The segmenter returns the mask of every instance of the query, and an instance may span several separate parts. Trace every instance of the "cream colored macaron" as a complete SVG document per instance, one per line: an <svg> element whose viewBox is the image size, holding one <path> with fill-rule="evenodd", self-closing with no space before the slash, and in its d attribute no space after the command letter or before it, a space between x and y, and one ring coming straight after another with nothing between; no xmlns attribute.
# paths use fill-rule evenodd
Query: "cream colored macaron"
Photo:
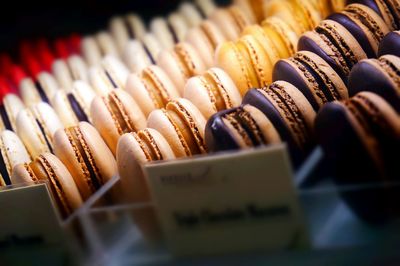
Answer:
<svg viewBox="0 0 400 266"><path fill-rule="evenodd" d="M146 118L134 99L125 91L121 89L116 89L102 97L98 96L93 99L90 110L93 122L93 124L100 133L103 138L112 152L115 154L118 139L122 134L130 132L135 132L146 127Z"/></svg>
<svg viewBox="0 0 400 266"><path fill-rule="evenodd" d="M2 105L0 105L0 130L2 130L7 129L12 131L16 131L16 119L19 112L21 110L25 108L25 106L21 99L15 94L9 93L4 96Z"/></svg>
<svg viewBox="0 0 400 266"><path fill-rule="evenodd" d="M71 214L82 205L82 198L76 185L71 175L65 166L57 157L50 153L43 153L37 157L30 163L26 163L18 164L15 168L12 177L12 179L15 184L22 183L32 183L40 181L47 181L51 192L52 192L55 202L59 208L61 215L64 218Z"/></svg>
<svg viewBox="0 0 400 266"><path fill-rule="evenodd" d="M196 5L197 5L201 12L205 17L209 17L215 10L216 9L216 5L214 1L212 0L195 0Z"/></svg>
<svg viewBox="0 0 400 266"><path fill-rule="evenodd" d="M242 99L238 89L228 74L221 69L217 68L211 68L202 75L196 76L189 79L185 86L184 97L192 102L202 113L206 119L207 119L217 112L235 107L240 105Z"/></svg>
<svg viewBox="0 0 400 266"><path fill-rule="evenodd" d="M116 44L110 33L109 33L105 31L100 31L102 32L99 32L95 35L96 41L103 57L108 55L117 56L119 55L119 52Z"/></svg>
<svg viewBox="0 0 400 266"><path fill-rule="evenodd" d="M54 150L55 154L63 163L71 174L78 188L83 199L86 200L104 184L117 174L117 166L113 155L100 135L94 127L86 122L81 122L76 126L64 129L59 129L54 136Z"/></svg>
<svg viewBox="0 0 400 266"><path fill-rule="evenodd" d="M152 34L156 37L158 41L161 45L163 49L170 49L174 46L175 42L170 30L167 22L164 18L160 17L156 17L151 20L150 25L150 30Z"/></svg>
<svg viewBox="0 0 400 266"><path fill-rule="evenodd" d="M129 40L126 44L122 56L123 59L130 71L134 73L139 73L146 67L153 63L152 62L151 56L140 41L136 40Z"/></svg>
<svg viewBox="0 0 400 266"><path fill-rule="evenodd" d="M63 127L62 123L53 108L49 105L47 103L41 102L29 108L26 108L20 111L16 121L17 133L25 145L32 158L36 157L43 152L53 152L53 136L56 130Z"/></svg>
<svg viewBox="0 0 400 266"><path fill-rule="evenodd" d="M25 105L29 107L38 103L43 102L51 103L51 100L54 95L60 88L56 80L53 75L47 72L40 72L37 77L37 82L35 82L29 77L25 78L20 82L19 87L19 91L22 99Z"/></svg>
<svg viewBox="0 0 400 266"><path fill-rule="evenodd" d="M202 22L203 18L202 14L199 11L194 4L193 4L189 2L184 2L179 6L178 11L184 18L185 19L188 26L191 27L195 27L199 25Z"/></svg>
<svg viewBox="0 0 400 266"><path fill-rule="evenodd" d="M189 78L195 75L199 75L206 70L205 64L196 50L193 46L185 42L181 42L174 46L173 50L165 50L160 53L156 63L164 70L174 83L180 93L183 94L183 89L186 82Z"/></svg>
<svg viewBox="0 0 400 266"><path fill-rule="evenodd" d="M98 44L95 38L91 36L87 36L82 39L81 44L81 52L86 61L89 66L95 66L99 64L100 62L102 57L102 53Z"/></svg>
<svg viewBox="0 0 400 266"><path fill-rule="evenodd" d="M91 100L92 101L96 95L90 85L83 81L76 81L73 83L73 87L70 92L66 92L61 90L56 93L53 100L53 106L60 119L65 127L69 127L77 125L81 121L91 122L90 109Z"/></svg>
<svg viewBox="0 0 400 266"><path fill-rule="evenodd" d="M110 80L106 73L101 67L97 66L97 67L93 66L89 68L88 76L89 78L89 83L97 95L105 95L111 91L114 90L114 86L112 82Z"/></svg>
<svg viewBox="0 0 400 266"><path fill-rule="evenodd" d="M162 45L160 44L154 34L150 32L147 32L143 37L141 41L144 48L149 57L153 64L154 63L155 63L157 58L159 54L163 49Z"/></svg>
<svg viewBox="0 0 400 266"><path fill-rule="evenodd" d="M215 51L219 45L225 41L226 39L224 35L220 29L216 25L216 24L209 20L205 20L200 24L198 26L191 29L188 32L185 40L193 46L197 51L202 58L207 67L212 67L214 64L214 59Z"/></svg>
<svg viewBox="0 0 400 266"><path fill-rule="evenodd" d="M30 161L30 157L24 145L18 136L13 132L9 130L3 130L0 134L0 186L15 184L12 179L13 168L18 164L24 163L28 163Z"/></svg>
<svg viewBox="0 0 400 266"><path fill-rule="evenodd" d="M124 50L126 45L130 39L135 39L140 40L146 32L146 28L144 23L140 16L133 13L131 13L125 16L112 17L109 24L109 28L111 33L120 52Z"/></svg>
<svg viewBox="0 0 400 266"><path fill-rule="evenodd" d="M113 85L114 88L125 88L126 81L129 74L129 70L127 68L123 63L123 62L116 57L111 55L106 55L103 59L101 64L106 74L110 81Z"/></svg>
<svg viewBox="0 0 400 266"><path fill-rule="evenodd" d="M199 154L206 153L206 149L204 139L204 133L206 120L199 110L188 99L179 98L179 99L171 101L167 104L165 109L154 110L148 117L147 126L157 130L162 134L169 144L177 157L185 157Z"/></svg>
<svg viewBox="0 0 400 266"><path fill-rule="evenodd" d="M133 98L139 106L147 118L150 112L156 109L163 108L171 100L178 98L179 94L174 84L165 72L159 67L155 65L150 65L143 70L140 74L130 74L127 81L126 90Z"/></svg>
<svg viewBox="0 0 400 266"><path fill-rule="evenodd" d="M52 66L52 72L60 85L60 87L64 90L68 92L71 90L72 86L73 79L69 70L67 63L62 59L59 59L55 60Z"/></svg>

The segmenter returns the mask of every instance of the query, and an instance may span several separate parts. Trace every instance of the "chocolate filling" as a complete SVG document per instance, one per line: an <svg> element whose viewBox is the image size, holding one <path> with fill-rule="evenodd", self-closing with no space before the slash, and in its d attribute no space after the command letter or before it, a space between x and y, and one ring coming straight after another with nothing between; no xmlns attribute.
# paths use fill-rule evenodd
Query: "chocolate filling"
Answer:
<svg viewBox="0 0 400 266"><path fill-rule="evenodd" d="M111 83L114 88L118 88L118 85L116 84L111 76L108 72L109 71L104 71L107 77Z"/></svg>
<svg viewBox="0 0 400 266"><path fill-rule="evenodd" d="M236 119L240 122L242 126L246 131L247 134L250 138L253 144L253 146L258 146L263 144L267 142L266 141L264 137L260 128L256 122L251 116L243 107L239 107L237 112L236 113Z"/></svg>
<svg viewBox="0 0 400 266"><path fill-rule="evenodd" d="M178 43L179 41L179 40L175 31L173 27L169 21L168 20L167 25L168 29L172 36L174 41L174 43Z"/></svg>
<svg viewBox="0 0 400 266"><path fill-rule="evenodd" d="M35 84L38 92L42 100L43 101L47 103L49 103L49 100L46 94L43 89L43 88L39 82L36 82Z"/></svg>
<svg viewBox="0 0 400 266"><path fill-rule="evenodd" d="M6 185L11 185L11 182L9 174L7 170L7 168L6 164L4 160L3 154L1 152L0 161L0 172L1 176L3 179Z"/></svg>
<svg viewBox="0 0 400 266"><path fill-rule="evenodd" d="M127 28L128 34L130 38L131 39L135 39L135 33L133 29L130 25L129 21L125 18L124 17L123 21L126 28Z"/></svg>
<svg viewBox="0 0 400 266"><path fill-rule="evenodd" d="M155 60L152 55L150 51L147 46L143 43L142 44L144 49L146 53L152 64L155 64L156 63Z"/></svg>
<svg viewBox="0 0 400 266"><path fill-rule="evenodd" d="M69 102L72 109L79 121L84 121L88 122L88 118L86 114L72 93L68 93L67 96Z"/></svg>
<svg viewBox="0 0 400 266"><path fill-rule="evenodd" d="M48 139L44 129L41 123L38 119L35 119L36 122L41 132L43 137L44 137L46 144L50 152L53 153L52 144L51 146L51 141Z"/></svg>
<svg viewBox="0 0 400 266"><path fill-rule="evenodd" d="M0 104L0 115L6 129L11 130L13 130L11 123L11 122L8 115L6 109L5 111L5 107L3 103L1 106Z"/></svg>

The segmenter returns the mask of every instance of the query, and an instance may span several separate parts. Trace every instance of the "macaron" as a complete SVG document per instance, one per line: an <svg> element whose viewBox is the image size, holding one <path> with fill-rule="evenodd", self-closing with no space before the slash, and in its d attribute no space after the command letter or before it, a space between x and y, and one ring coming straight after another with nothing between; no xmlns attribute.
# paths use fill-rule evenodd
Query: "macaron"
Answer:
<svg viewBox="0 0 400 266"><path fill-rule="evenodd" d="M167 20L168 26L173 37L175 43L182 41L183 41L189 28L190 28L189 22L187 21L183 15L177 12L173 12L168 15Z"/></svg>
<svg viewBox="0 0 400 266"><path fill-rule="evenodd" d="M312 106L307 99L298 89L288 82L282 81L276 81L269 86L259 89L252 89L244 96L242 104L249 104L254 106L264 113L275 127L280 136L283 141L287 142L293 163L295 167L299 166L314 145L313 138L313 125L316 114Z"/></svg>
<svg viewBox="0 0 400 266"><path fill-rule="evenodd" d="M199 25L202 21L204 17L203 16L200 10L195 4L188 2L184 2L179 5L178 9L178 13L183 17L188 27L195 27Z"/></svg>
<svg viewBox="0 0 400 266"><path fill-rule="evenodd" d="M216 8L216 3L213 1L215 0L196 0L194 1L197 7L200 11L202 13L203 17L208 17L213 13Z"/></svg>
<svg viewBox="0 0 400 266"><path fill-rule="evenodd" d="M279 60L273 69L273 80L275 81L282 80L290 83L296 87L302 92L313 107L316 112L326 103L331 101L344 99L348 98L348 91L346 86L338 74L319 56L309 51L299 51L292 58Z"/></svg>
<svg viewBox="0 0 400 266"><path fill-rule="evenodd" d="M175 34L168 24L168 23L164 18L160 17L156 17L151 20L149 27L151 32L156 38L161 45L162 49L172 49L175 43L176 37L174 37L174 33Z"/></svg>
<svg viewBox="0 0 400 266"><path fill-rule="evenodd" d="M362 91L371 91L378 94L384 98L394 107L396 111L400 113L400 58L393 55L385 55L377 59L370 59L359 62L353 69L350 74L348 87L350 96L352 96Z"/></svg>
<svg viewBox="0 0 400 266"><path fill-rule="evenodd" d="M233 41L237 39L245 28L255 23L248 15L237 6L231 6L229 7L216 9L211 15L209 19L216 24L223 33L226 39Z"/></svg>
<svg viewBox="0 0 400 266"><path fill-rule="evenodd" d="M221 69L217 68L211 68L204 73L204 74L190 78L185 86L184 93L184 98L189 100L199 109L206 119L210 117L215 113L223 110L232 108L240 105L242 99L239 91L233 81L227 73Z"/></svg>
<svg viewBox="0 0 400 266"><path fill-rule="evenodd" d="M20 82L19 87L20 94L23 101L26 106L31 106L43 101L49 103L54 95L59 89L59 85L55 79L50 73L46 72L40 72L37 77L37 82L35 82L30 78L25 78Z"/></svg>
<svg viewBox="0 0 400 266"><path fill-rule="evenodd" d="M232 4L238 7L243 11L245 12L247 16L251 18L257 23L261 23L265 18L263 10L263 6L264 2L263 0L232 0Z"/></svg>
<svg viewBox="0 0 400 266"><path fill-rule="evenodd" d="M99 31L95 36L96 41L100 50L101 54L103 57L108 55L117 56L119 54L117 46L112 37L111 34L105 31Z"/></svg>
<svg viewBox="0 0 400 266"><path fill-rule="evenodd" d="M75 54L70 56L65 60L69 69L71 76L74 81L79 80L88 82L88 67L86 63L82 57L79 55Z"/></svg>
<svg viewBox="0 0 400 266"><path fill-rule="evenodd" d="M96 95L95 93L88 83L78 80L73 82L73 86L70 92L66 92L62 90L60 90L56 93L52 102L54 109L65 127L69 127L73 126L77 124L81 121L91 122L90 110L90 106L91 102Z"/></svg>
<svg viewBox="0 0 400 266"><path fill-rule="evenodd" d="M173 82L163 70L159 67L155 65L150 65L144 69L140 74L130 74L126 86L126 90L133 98L143 112L146 118L150 113L150 112L156 109L164 108L167 103L171 100L178 98L180 95Z"/></svg>
<svg viewBox="0 0 400 266"><path fill-rule="evenodd" d="M103 69L99 66L92 66L91 68L90 66L88 73L89 83L97 95L104 95L115 89L114 85L111 81L109 77Z"/></svg>
<svg viewBox="0 0 400 266"><path fill-rule="evenodd" d="M265 32L270 38L274 45L274 46L278 53L280 58L287 58L293 55L297 50L297 44L299 37L290 25L282 19L278 17L269 17L262 22L262 27ZM268 51L268 46L264 48Z"/></svg>
<svg viewBox="0 0 400 266"><path fill-rule="evenodd" d="M40 181L46 181L59 209L61 216L64 218L71 214L82 205L82 198L72 177L62 162L55 156L49 153L43 153L37 157L30 163L22 163L17 165L14 170L12 177L13 183L17 184L20 183L32 183Z"/></svg>
<svg viewBox="0 0 400 266"><path fill-rule="evenodd" d="M175 45L172 50L163 50L159 55L157 59L157 64L164 70L174 83L180 94L183 94L183 89L186 82L192 76L201 74L202 72L206 70L206 66L194 47L188 43L182 42Z"/></svg>
<svg viewBox="0 0 400 266"><path fill-rule="evenodd" d="M159 43L155 35L150 32L147 32L143 37L141 41L144 48L151 62L154 64L156 61L160 52L164 49L161 44L162 43Z"/></svg>
<svg viewBox="0 0 400 266"><path fill-rule="evenodd" d="M95 66L99 64L101 60L102 56L102 53L98 44L95 38L91 36L87 36L82 39L80 49L82 54L86 61L89 66Z"/></svg>
<svg viewBox="0 0 400 266"><path fill-rule="evenodd" d="M249 105L243 105L238 107L222 111L215 114L209 119L206 125L206 131L205 136L207 149L211 152L215 152L231 150L245 149L265 145L280 143L281 139L277 131L271 122L260 110L253 106Z"/></svg>
<svg viewBox="0 0 400 266"><path fill-rule="evenodd" d="M115 154L118 138L125 133L134 132L146 128L146 118L138 105L132 97L125 91L121 89L116 89L104 96L98 96L94 98L91 104L90 111L93 123L93 124L99 132L109 147L113 154Z"/></svg>
<svg viewBox="0 0 400 266"><path fill-rule="evenodd" d="M14 183L11 178L13 171L14 166L18 164L24 163L28 163L30 161L30 157L24 145L18 136L13 132L9 130L3 130L0 134L0 149L1 153L0 160L0 186L10 185Z"/></svg>
<svg viewBox="0 0 400 266"><path fill-rule="evenodd" d="M7 129L12 131L16 131L16 119L19 112L21 110L25 108L25 106L22 101L16 94L8 93L3 98L2 103L0 106L0 129L2 130Z"/></svg>
<svg viewBox="0 0 400 266"><path fill-rule="evenodd" d="M373 58L377 57L379 43L383 38L389 31L389 28L380 16L372 9L364 5L358 4L352 4L347 6L339 13L334 13L327 18L336 21L346 28L358 41L361 46L366 53L369 58Z"/></svg>
<svg viewBox="0 0 400 266"><path fill-rule="evenodd" d="M294 29L299 36L306 31L311 30L319 23L322 18L320 13L310 1L290 0L272 0L267 2L263 4L264 13L265 17L269 17L276 16L287 22Z"/></svg>
<svg viewBox="0 0 400 266"><path fill-rule="evenodd" d="M61 88L66 91L70 91L72 87L73 79L69 70L68 67L67 63L62 59L59 59L55 60L52 66L52 72L57 80Z"/></svg>
<svg viewBox="0 0 400 266"><path fill-rule="evenodd" d="M127 68L123 63L123 62L116 57L111 55L106 55L102 60L101 64L104 71L114 88L125 88L126 81L129 74L129 70Z"/></svg>
<svg viewBox="0 0 400 266"><path fill-rule="evenodd" d="M127 44L130 39L135 39L140 40L146 31L146 27L143 21L138 14L131 13L125 16L119 16L111 18L109 24L109 28L112 35L118 48L121 52L125 49L125 45Z"/></svg>
<svg viewBox="0 0 400 266"><path fill-rule="evenodd" d="M140 72L146 67L153 63L152 61L152 57L148 53L141 42L137 40L131 40L126 43L125 48L123 51L123 53L122 57L126 65L129 69L130 71L134 73L138 73Z"/></svg>
<svg viewBox="0 0 400 266"><path fill-rule="evenodd" d="M400 57L400 31L395 31L388 33L382 40L379 45L378 54L379 57L387 54L391 54Z"/></svg>
<svg viewBox="0 0 400 266"><path fill-rule="evenodd" d="M397 204L399 194L397 188L391 188L387 183L398 181L398 162L396 155L400 145L400 120L397 112L382 97L370 92L362 92L347 100L340 102L332 102L322 108L315 121L315 131L318 142L322 147L327 160L332 165L334 180L340 185L357 185L366 184L373 185L360 190L355 190L341 193L347 203L358 216L370 222L382 222L394 215L399 216L399 208Z"/></svg>
<svg viewBox="0 0 400 266"><path fill-rule="evenodd" d="M264 49L257 39L250 35L244 35L236 42L226 42L219 46L216 52L216 66L221 68L228 73L233 80L240 91L241 95L243 95L251 88L260 87L265 86L271 82L272 78L272 73L273 63L269 55Z"/></svg>
<svg viewBox="0 0 400 266"><path fill-rule="evenodd" d="M400 29L400 21L399 23L400 15L399 7L400 5L398 1L399 0L347 0L348 4L357 3L359 3L369 7L382 17L385 22L390 29L390 31L396 30Z"/></svg>
<svg viewBox="0 0 400 266"><path fill-rule="evenodd" d="M147 181L144 175L142 168L143 165L149 162L175 159L175 156L171 148L165 138L157 131L151 128L147 128L134 133L127 133L121 136L118 142L116 155L119 175L120 175L121 187L125 193L124 194L125 199L129 202L143 202L150 201L151 199Z"/></svg>
<svg viewBox="0 0 400 266"><path fill-rule="evenodd" d="M353 66L360 60L367 58L367 55L353 35L343 26L335 21L331 20L324 20L312 31L306 32L300 38L298 44L298 51L303 50L310 51L318 55L330 65L341 77L344 82L347 83L347 79Z"/></svg>
<svg viewBox="0 0 400 266"><path fill-rule="evenodd" d="M41 102L29 108L25 108L19 112L16 121L17 133L25 145L32 158L36 157L43 152L53 152L53 136L56 130L63 127L62 123L53 108L48 103Z"/></svg>
<svg viewBox="0 0 400 266"><path fill-rule="evenodd" d="M226 40L224 35L222 31L216 26L216 24L209 20L205 20L196 27L189 30L186 36L185 40L193 46L197 51L203 60L206 66L209 67L213 66L214 62L214 57L216 48L222 43Z"/></svg>
<svg viewBox="0 0 400 266"><path fill-rule="evenodd" d="M170 145L176 157L186 157L206 153L206 149L204 137L206 120L199 110L188 100L181 98L168 102L165 109L154 110L149 116L147 122L147 127L155 129L161 133Z"/></svg>
<svg viewBox="0 0 400 266"><path fill-rule="evenodd" d="M86 122L81 122L76 126L64 129L59 129L54 135L54 150L55 154L63 163L71 174L78 188L83 200L86 200L104 184L114 176L117 175L117 166L113 155L100 135L93 126Z"/></svg>

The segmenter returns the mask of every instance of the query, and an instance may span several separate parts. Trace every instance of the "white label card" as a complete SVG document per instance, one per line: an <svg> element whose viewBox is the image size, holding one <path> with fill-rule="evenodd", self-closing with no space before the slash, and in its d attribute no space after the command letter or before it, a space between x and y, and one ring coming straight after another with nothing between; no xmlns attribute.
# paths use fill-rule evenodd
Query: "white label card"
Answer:
<svg viewBox="0 0 400 266"><path fill-rule="evenodd" d="M196 158L149 164L144 167L156 206L156 210L170 250L177 256L216 254L250 250L271 250L304 247L309 243L308 236L294 186L292 173L285 145L279 145L273 147L263 148L246 151L204 156Z"/></svg>
<svg viewBox="0 0 400 266"><path fill-rule="evenodd" d="M23 248L48 247L59 247L65 245L65 239L54 207L51 198L50 194L44 183L25 187L19 187L8 189L0 190L0 208L2 212L0 216L0 254L2 250Z"/></svg>

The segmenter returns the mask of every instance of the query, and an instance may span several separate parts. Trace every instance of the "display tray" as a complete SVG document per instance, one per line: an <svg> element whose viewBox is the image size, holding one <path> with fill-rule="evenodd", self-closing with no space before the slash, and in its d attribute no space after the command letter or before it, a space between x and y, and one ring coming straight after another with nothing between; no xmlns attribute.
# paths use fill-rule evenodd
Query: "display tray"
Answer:
<svg viewBox="0 0 400 266"><path fill-rule="evenodd" d="M400 243L400 220L393 219L380 223L368 223L358 217L343 196L348 199L372 190L381 189L377 184L367 184L355 186L338 186L332 181L324 161L323 153L317 147L294 176L297 197L304 217L306 229L310 244L302 248L270 249L256 249L249 252L234 252L209 256L179 257L172 255L166 242L159 238L143 237L143 220L137 220L143 213L154 207L154 202L133 203L115 203L115 190L120 181L118 176L113 178L101 188L73 214L67 220L61 220L53 206L50 194L44 189L41 197L48 204L34 212L27 210L28 219L32 219L31 224L39 224L40 220L31 215L37 213L48 213L55 229L60 228L64 233L60 239L66 243L66 248L58 242L54 246L50 242L40 245L1 247L2 261L12 265L26 265L26 258L35 266L39 262L54 265L198 265L242 264L257 263L276 265L355 265L397 265L400 258L398 247ZM392 191L400 193L400 183L385 184L385 188L389 187ZM44 184L40 184L37 188L43 188ZM50 211L44 208L52 208Z"/></svg>

